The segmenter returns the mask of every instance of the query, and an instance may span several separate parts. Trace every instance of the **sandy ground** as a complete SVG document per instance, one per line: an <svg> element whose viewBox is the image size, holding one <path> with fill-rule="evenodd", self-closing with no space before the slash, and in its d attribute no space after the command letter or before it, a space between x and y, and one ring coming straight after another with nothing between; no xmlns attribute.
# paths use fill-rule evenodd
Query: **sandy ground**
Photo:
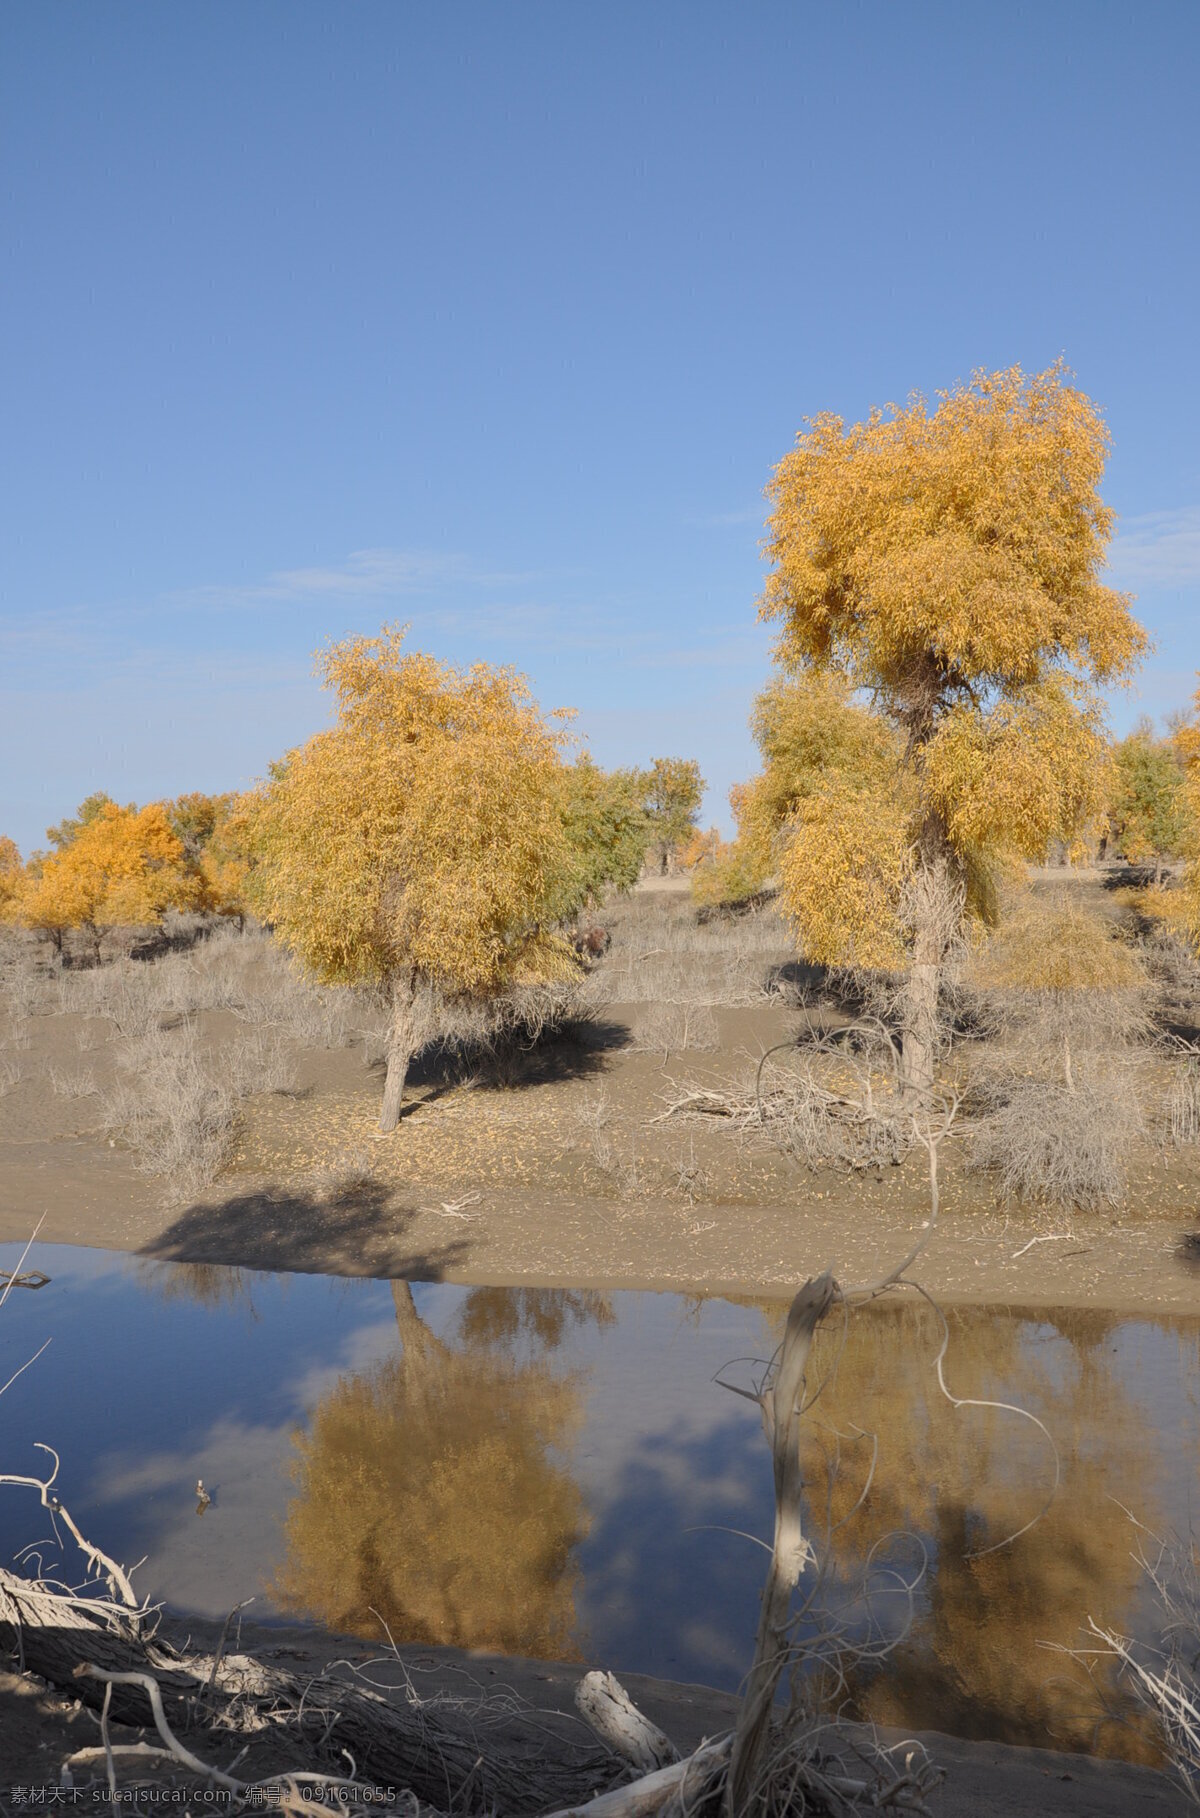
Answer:
<svg viewBox="0 0 1200 1818"><path fill-rule="evenodd" d="M214 1187L183 1206L164 1205L159 1185L138 1172L131 1157L88 1126L90 1100L36 1099L24 1082L0 1103L0 1240L25 1239L40 1218L42 1239L186 1260L349 1275L431 1277L464 1282L782 1292L830 1263L845 1284L870 1281L899 1260L922 1235L930 1206L924 1154L867 1176L807 1172L756 1139L740 1142L726 1129L670 1122L647 1129L646 1116L672 1087L721 1079L721 1057L604 1055L601 1084L610 1116L602 1138L631 1183L598 1166L585 1120L598 1092L595 1077L555 1079L519 1091L453 1090L419 1082L398 1133L385 1142L373 1142L379 1074L351 1052L306 1055L304 1097L256 1099L246 1109L233 1163ZM1083 1304L1133 1312L1200 1312L1200 1275L1179 1256L1180 1238L1200 1229L1200 1168L1194 1153L1143 1157L1126 1206L1118 1212L1057 1214L998 1207L948 1144L943 1152L940 1222L917 1271L924 1286L940 1298L1028 1306ZM784 1013L725 1011L731 1040L773 1037ZM675 1185L685 1165L703 1178Z"/></svg>
<svg viewBox="0 0 1200 1818"><path fill-rule="evenodd" d="M374 1139L383 1068L361 1048L293 1047L294 1087L242 1101L233 1151L214 1186L185 1201L145 1173L107 1121L121 1063L121 1044L109 1021L43 1003L30 1016L0 1015L0 1239L24 1239L41 1218L43 1238L185 1260L374 1276L433 1276L473 1283L664 1287L749 1292L786 1289L830 1263L844 1283L870 1281L910 1250L930 1213L926 1155L918 1149L898 1168L813 1174L755 1131L737 1133L725 1120L665 1115L689 1087L746 1088L764 1051L796 1034L802 1014L780 1000L704 1005L696 1047L658 1053L646 1036L656 1006L600 994L589 1024L528 1056L498 1080L484 1068L465 1079L431 1065L416 1067L401 1128L385 1142ZM961 1141L942 1147L940 1225L918 1269L922 1283L939 1298L1031 1306L1088 1304L1129 1311L1200 1312L1200 1277L1180 1256L1181 1239L1200 1230L1200 1146L1133 1149L1127 1202L1114 1211L1065 1213L999 1204L988 1180L965 1173ZM737 932L716 934L712 952L667 952L688 909L676 879L655 880L595 978L622 990L662 963L674 969L663 990L719 994L734 973L753 984L791 954L783 930L740 952ZM202 1011L194 1020L216 1064L246 1026L227 1012ZM1086 878L1082 885L1108 913L1111 895Z"/></svg>
<svg viewBox="0 0 1200 1818"><path fill-rule="evenodd" d="M722 1119L668 1116L670 1104L690 1088L747 1089L761 1054L797 1035L804 1013L760 992L764 980L795 968L788 931L771 916L698 933L682 879L649 879L637 899L610 912L614 947L594 974L591 1021L497 1075L482 1067L466 1078L430 1063L416 1067L401 1128L384 1143L374 1139L383 1068L363 1047L323 1049L292 1041L293 1089L243 1100L232 1154L213 1187L187 1201L141 1171L111 1119L115 1094L130 1084L116 1017L60 1008L55 971L35 942L0 956L8 1010L0 1009L0 1239L24 1238L41 1217L43 1238L192 1260L353 1274L431 1276L474 1282L781 1290L830 1263L845 1282L870 1280L910 1249L930 1211L924 1154L864 1174L812 1173L753 1130L739 1134ZM1200 1146L1133 1149L1127 1201L1115 1212L1063 1214L999 1205L988 1181L964 1173L961 1142L942 1148L940 1228L920 1266L921 1281L939 1297L1031 1305L1088 1303L1129 1310L1200 1311L1200 1279L1176 1258L1181 1239L1200 1228ZM215 1067L248 1027L229 1011L202 1010L191 1019ZM656 1047L661 996L695 1000L697 1013ZM1073 885L1101 915L1116 915L1117 894L1082 872ZM236 954L200 948L185 963L237 968ZM41 976L23 1002L10 985L21 966Z"/></svg>

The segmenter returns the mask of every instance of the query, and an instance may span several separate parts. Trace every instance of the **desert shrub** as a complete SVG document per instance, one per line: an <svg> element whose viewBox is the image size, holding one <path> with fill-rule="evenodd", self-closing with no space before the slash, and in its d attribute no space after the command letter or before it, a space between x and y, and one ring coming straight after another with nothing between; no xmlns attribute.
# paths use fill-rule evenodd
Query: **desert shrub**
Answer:
<svg viewBox="0 0 1200 1818"><path fill-rule="evenodd" d="M125 1038L141 1036L171 1020L189 1017L201 1011L228 1011L250 1024L273 1028L307 1046L338 1047L352 1039L360 1023L373 1014L368 994L311 984L269 937L260 932L241 935L228 928L213 935L199 951L171 951L148 963L125 958L100 968L62 974L55 980L57 1008L109 1020Z"/></svg>
<svg viewBox="0 0 1200 1818"><path fill-rule="evenodd" d="M341 1152L322 1167L314 1170L308 1177L316 1197L326 1203L337 1203L369 1191L375 1185L371 1155L365 1150L358 1149Z"/></svg>
<svg viewBox="0 0 1200 1818"><path fill-rule="evenodd" d="M1078 1050L1111 1049L1143 1040L1152 1032L1150 979L1136 952L1116 938L1111 928L1100 918L1064 901L1046 905L1030 900L1019 905L965 968L961 991L976 1020L988 1034L1041 1055L1056 1047L1062 1052L1065 1086L1073 1084L1073 1056Z"/></svg>
<svg viewBox="0 0 1200 1818"><path fill-rule="evenodd" d="M1193 1536L1160 1538L1135 1521L1141 1537L1134 1555L1156 1595L1159 1613L1159 1637L1156 1644L1139 1643L1088 1616L1089 1645L1076 1656L1092 1675L1097 1654L1104 1653L1118 1663L1122 1685L1150 1717L1160 1737L1166 1759L1181 1784L1190 1806L1200 1805L1200 1547Z"/></svg>
<svg viewBox="0 0 1200 1818"><path fill-rule="evenodd" d="M72 1098L82 1098L94 1095L97 1089L94 1075L89 1070L70 1071L51 1064L46 1069L46 1077L55 1095L59 1097Z"/></svg>
<svg viewBox="0 0 1200 1818"><path fill-rule="evenodd" d="M1150 923L1137 942L1137 951L1149 978L1159 994L1158 1018L1161 1023L1181 1014L1191 1018L1200 1004L1200 963L1192 946L1179 931L1161 923Z"/></svg>
<svg viewBox="0 0 1200 1818"><path fill-rule="evenodd" d="M18 1084L23 1076L23 1071L19 1065L6 1058L0 1058L0 1097L4 1096Z"/></svg>
<svg viewBox="0 0 1200 1818"><path fill-rule="evenodd" d="M169 1031L158 1029L125 1040L119 1060L125 1076L108 1105L108 1124L129 1146L141 1171L165 1178L168 1200L185 1198L204 1188L214 1178L226 1156L232 1135L235 1095L231 1082L201 1051L193 1025Z"/></svg>
<svg viewBox="0 0 1200 1818"><path fill-rule="evenodd" d="M605 1092L585 1100L577 1116L577 1125L582 1139L598 1169L607 1176L621 1197L634 1197L644 1191L646 1185L637 1151L637 1137L631 1130L622 1137L613 1127L612 1106Z"/></svg>
<svg viewBox="0 0 1200 1818"><path fill-rule="evenodd" d="M238 1099L258 1091L289 1089L291 1066L280 1040L258 1033L206 1050L201 1044L194 1022L185 1022L171 1029L156 1027L123 1041L117 1059L123 1077L108 1105L106 1122L132 1150L141 1171L165 1178L167 1199L181 1199L199 1191L213 1180L227 1157L232 1137Z"/></svg>
<svg viewBox="0 0 1200 1818"><path fill-rule="evenodd" d="M650 1001L640 1008L633 1021L633 1038L630 1045L634 1052L659 1052L665 1055L688 1051L711 1051L719 1046L718 1021L710 1005L669 1001Z"/></svg>
<svg viewBox="0 0 1200 1818"><path fill-rule="evenodd" d="M1003 1194L1016 1199L1092 1209L1124 1203L1130 1144L1146 1130L1142 1110L1129 1073L1117 1070L1068 1086L1053 1080L999 1072L979 1090L980 1110L968 1128L968 1166L997 1177Z"/></svg>
<svg viewBox="0 0 1200 1818"><path fill-rule="evenodd" d="M22 1020L43 1007L46 996L46 982L29 952L19 948L0 974L0 1009L13 1019Z"/></svg>
<svg viewBox="0 0 1200 1818"><path fill-rule="evenodd" d="M29 1048L31 1040L31 1020L28 1016L12 1020L5 1041L6 1046L15 1050L25 1050Z"/></svg>
<svg viewBox="0 0 1200 1818"><path fill-rule="evenodd" d="M682 1086L669 1103L666 1115L690 1119L721 1120L738 1135L765 1138L811 1170L832 1165L858 1171L902 1162L915 1139L912 1113L900 1091L896 1048L881 1025L868 1025L807 1041L778 1056L769 1052L744 1083L732 1088Z"/></svg>
<svg viewBox="0 0 1200 1818"><path fill-rule="evenodd" d="M1194 1057L1188 1056L1178 1065L1166 1098L1165 1111L1165 1134L1170 1142L1180 1147L1200 1141L1200 1066Z"/></svg>
<svg viewBox="0 0 1200 1818"><path fill-rule="evenodd" d="M780 966L794 960L794 946L770 904L739 916L701 922L690 902L664 904L649 895L605 907L604 922L611 935L611 949L584 981L583 994L590 1004L675 1002L696 1005L746 1006L763 1001Z"/></svg>

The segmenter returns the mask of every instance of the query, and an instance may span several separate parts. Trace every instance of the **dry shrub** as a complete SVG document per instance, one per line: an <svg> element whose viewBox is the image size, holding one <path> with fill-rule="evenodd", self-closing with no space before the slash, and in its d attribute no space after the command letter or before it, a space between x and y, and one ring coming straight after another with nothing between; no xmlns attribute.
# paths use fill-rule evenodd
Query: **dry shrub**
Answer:
<svg viewBox="0 0 1200 1818"><path fill-rule="evenodd" d="M579 1129L589 1148L596 1166L611 1179L621 1197L632 1197L644 1191L645 1183L636 1149L636 1137L629 1132L627 1147L612 1130L612 1107L606 1093L600 1092L593 1098L585 1099L577 1118Z"/></svg>
<svg viewBox="0 0 1200 1818"><path fill-rule="evenodd" d="M611 937L610 951L593 969L584 986L588 1001L594 1004L668 1002L746 1007L763 1000L779 967L795 958L794 942L771 904L740 915L700 921L692 903L649 894L626 898L604 909L602 919Z"/></svg>
<svg viewBox="0 0 1200 1818"><path fill-rule="evenodd" d="M366 1150L356 1149L343 1152L335 1156L322 1167L313 1171L309 1177L315 1196L326 1203L336 1204L369 1192L375 1185L372 1158Z"/></svg>
<svg viewBox="0 0 1200 1818"><path fill-rule="evenodd" d="M897 1074L895 1049L882 1025L868 1024L790 1046L785 1064L770 1050L746 1084L734 1089L683 1087L669 1102L664 1117L721 1118L738 1134L762 1134L810 1169L838 1165L856 1171L901 1162L915 1140L911 1108L903 1102Z"/></svg>
<svg viewBox="0 0 1200 1818"><path fill-rule="evenodd" d="M1150 978L1136 953L1119 941L1104 920L1064 900L1047 905L1025 901L1005 921L964 971L963 988L979 1022L989 1033L1020 1041L1040 1051L1054 1044L1065 1044L1068 1076L1072 1049L1107 1047L1143 1040L1150 1032Z"/></svg>
<svg viewBox="0 0 1200 1818"><path fill-rule="evenodd" d="M631 1048L634 1052L656 1052L665 1055L689 1051L711 1051L719 1047L719 1031L716 1017L710 1005L668 1001L650 1003L640 1008L633 1020Z"/></svg>
<svg viewBox="0 0 1200 1818"><path fill-rule="evenodd" d="M0 965L0 1011L21 1021L43 1007L53 988L51 982L44 974L36 948L11 930L0 928L0 939L3 943L3 959Z"/></svg>
<svg viewBox="0 0 1200 1818"><path fill-rule="evenodd" d="M671 1160L675 1173L675 1178L668 1190L692 1203L708 1196L712 1188L711 1176L697 1160L693 1142L690 1137L685 1148L681 1147L678 1155Z"/></svg>
<svg viewBox="0 0 1200 1818"><path fill-rule="evenodd" d="M57 1008L109 1020L124 1037L143 1036L164 1023L205 1011L227 1011L250 1024L276 1028L308 1046L337 1047L351 1039L364 1011L373 1014L365 995L343 988L314 986L280 948L260 930L241 934L223 928L201 947L144 961L122 958L100 968L63 974L57 981Z"/></svg>
<svg viewBox="0 0 1200 1818"><path fill-rule="evenodd" d="M55 1095L59 1097L72 1098L82 1098L94 1095L97 1089L94 1075L89 1070L71 1071L60 1068L52 1063L46 1067L46 1076Z"/></svg>
<svg viewBox="0 0 1200 1818"><path fill-rule="evenodd" d="M1054 1080L998 1073L979 1092L984 1106L969 1128L968 1166L998 1177L1002 1193L1015 1199L1091 1209L1122 1204L1125 1197L1130 1144L1145 1133L1143 1114L1129 1073L1117 1070L1068 1087Z"/></svg>
<svg viewBox="0 0 1200 1818"><path fill-rule="evenodd" d="M484 1075L496 1086L518 1085L537 1073L539 1047L591 1020L592 1012L578 981L570 980L519 985L495 998L481 999L446 997L428 986L419 1000L420 1018L414 1052L435 1047L477 1076Z"/></svg>
<svg viewBox="0 0 1200 1818"><path fill-rule="evenodd" d="M0 1097L4 1096L18 1084L23 1076L23 1071L18 1064L6 1058L0 1058Z"/></svg>
<svg viewBox="0 0 1200 1818"><path fill-rule="evenodd" d="M290 1089L291 1061L279 1040L261 1033L212 1049L203 1048L193 1021L169 1030L158 1028L123 1042L117 1060L124 1077L109 1103L106 1123L130 1147L142 1171L166 1178L168 1200L184 1198L206 1187L218 1174L231 1146L236 1106L240 1098L259 1091Z"/></svg>
<svg viewBox="0 0 1200 1818"><path fill-rule="evenodd" d="M193 1025L167 1032L160 1029L124 1041L118 1061L127 1078L119 1085L109 1105L108 1122L131 1149L141 1171L166 1178L168 1200L183 1199L199 1191L214 1178L226 1157L232 1135L235 1093L229 1078L201 1051Z"/></svg>
<svg viewBox="0 0 1200 1818"><path fill-rule="evenodd" d="M1165 1754L1191 1805L1200 1807L1200 1548L1193 1536L1160 1538L1135 1521L1142 1538L1135 1556L1147 1580L1154 1590L1161 1615L1158 1645L1139 1644L1118 1631L1088 1619L1089 1642L1098 1641L1075 1655L1094 1680L1098 1653L1117 1661L1122 1685L1150 1717L1159 1734Z"/></svg>
<svg viewBox="0 0 1200 1818"><path fill-rule="evenodd" d="M1180 1147L1200 1141L1200 1066L1195 1058L1188 1056L1179 1067L1167 1096L1165 1110L1166 1134L1170 1142Z"/></svg>

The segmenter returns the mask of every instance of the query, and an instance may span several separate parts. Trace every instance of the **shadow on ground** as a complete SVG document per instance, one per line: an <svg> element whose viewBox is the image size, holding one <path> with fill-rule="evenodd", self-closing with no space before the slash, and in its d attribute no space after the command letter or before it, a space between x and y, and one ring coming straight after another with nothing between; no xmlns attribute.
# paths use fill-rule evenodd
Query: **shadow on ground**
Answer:
<svg viewBox="0 0 1200 1818"><path fill-rule="evenodd" d="M577 1019L559 1030L529 1041L516 1036L497 1046L464 1047L451 1043L435 1043L424 1049L411 1065L408 1078L412 1085L433 1088L424 1094L425 1102L451 1090L469 1076L477 1089L504 1091L590 1079L606 1071L608 1054L625 1049L634 1037L628 1025L602 1018ZM382 1089L386 1066L379 1060L370 1069Z"/></svg>
<svg viewBox="0 0 1200 1818"><path fill-rule="evenodd" d="M471 1246L465 1241L415 1249L406 1239L417 1212L376 1182L326 1196L301 1192L247 1192L219 1202L197 1203L181 1211L166 1230L141 1247L139 1254L161 1260L196 1263L217 1263L269 1270L383 1278L402 1275L413 1280L440 1280L446 1267L463 1263Z"/></svg>

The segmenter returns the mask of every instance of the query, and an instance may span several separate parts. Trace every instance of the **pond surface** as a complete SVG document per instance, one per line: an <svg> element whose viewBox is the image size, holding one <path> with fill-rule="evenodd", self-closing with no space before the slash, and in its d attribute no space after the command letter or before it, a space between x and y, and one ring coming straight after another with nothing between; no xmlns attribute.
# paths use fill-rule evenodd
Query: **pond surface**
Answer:
<svg viewBox="0 0 1200 1818"><path fill-rule="evenodd" d="M124 1563L145 1557L134 1583L182 1612L218 1618L249 1596L257 1620L297 1615L376 1641L382 1617L396 1638L566 1659L736 1689L750 1656L772 1517L771 1466L757 1410L713 1381L752 1385L780 1332L785 1304L647 1293L475 1288L265 1274L42 1245L28 1259L53 1279L37 1292L15 1288L0 1314L0 1383L49 1337L52 1343L0 1400L0 1470L37 1474L45 1441L61 1453L60 1494L86 1535ZM939 1318L926 1306L895 1303L867 1310L821 1334L812 1381L838 1363L812 1414L810 1533L834 1526L832 1563L809 1625L837 1621L854 1637L908 1635L886 1662L857 1664L848 1676L853 1709L881 1721L972 1736L1145 1755L1136 1735L1111 1724L1097 1733L1100 1697L1056 1647L1080 1645L1087 1616L1136 1636L1153 1634L1155 1609L1138 1564L1129 1512L1159 1534L1192 1526L1200 1461L1200 1321L980 1309L950 1310L946 1378L955 1395L1015 1402L1044 1421L1059 1455L1062 1482L1047 1514L1009 1547L985 1551L1032 1520L1054 1487L1054 1450L1034 1422L1004 1410L952 1405L936 1389ZM49 1519L28 1490L0 1487L0 1561L49 1536ZM14 1268L20 1247L0 1245L0 1268ZM213 1499L197 1513L198 1477Z"/></svg>

